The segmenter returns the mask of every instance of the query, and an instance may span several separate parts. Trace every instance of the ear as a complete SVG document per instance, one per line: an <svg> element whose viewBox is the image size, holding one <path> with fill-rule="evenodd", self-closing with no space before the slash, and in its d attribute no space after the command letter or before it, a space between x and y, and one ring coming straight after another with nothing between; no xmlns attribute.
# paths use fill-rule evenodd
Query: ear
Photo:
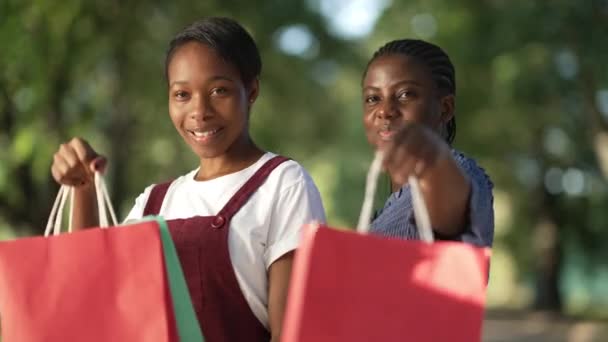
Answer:
<svg viewBox="0 0 608 342"><path fill-rule="evenodd" d="M442 123L446 124L454 117L455 113L455 97L453 94L449 94L444 96L440 99L440 109L441 113L440 120Z"/></svg>
<svg viewBox="0 0 608 342"><path fill-rule="evenodd" d="M256 100L259 94L259 80L257 77L253 80L252 80L247 88L248 89L247 98L250 108Z"/></svg>

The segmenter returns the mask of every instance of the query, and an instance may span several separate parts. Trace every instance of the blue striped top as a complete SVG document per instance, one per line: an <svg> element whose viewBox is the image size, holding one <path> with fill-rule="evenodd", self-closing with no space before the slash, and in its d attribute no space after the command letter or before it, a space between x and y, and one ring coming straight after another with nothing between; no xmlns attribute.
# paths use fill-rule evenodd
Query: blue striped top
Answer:
<svg viewBox="0 0 608 342"><path fill-rule="evenodd" d="M469 178L472 187L469 202L468 221L464 232L452 240L462 241L479 246L492 247L494 234L493 185L489 177L481 167L472 159L467 157L459 151L452 150L453 156L457 163ZM376 215L371 224L370 232L374 234L405 239L418 239L418 235L413 211L409 187L406 183L399 191L392 193L386 201L384 206Z"/></svg>

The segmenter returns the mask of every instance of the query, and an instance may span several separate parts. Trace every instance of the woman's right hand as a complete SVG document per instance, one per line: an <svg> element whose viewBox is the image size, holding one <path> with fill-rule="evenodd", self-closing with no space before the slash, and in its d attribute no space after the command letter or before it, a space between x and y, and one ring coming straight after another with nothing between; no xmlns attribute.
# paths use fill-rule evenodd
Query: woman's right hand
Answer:
<svg viewBox="0 0 608 342"><path fill-rule="evenodd" d="M75 137L68 142L60 145L59 149L54 155L51 171L54 179L60 184L65 185L79 187L93 184L95 172L103 172L105 168L106 159L91 148L88 142L80 138Z"/></svg>

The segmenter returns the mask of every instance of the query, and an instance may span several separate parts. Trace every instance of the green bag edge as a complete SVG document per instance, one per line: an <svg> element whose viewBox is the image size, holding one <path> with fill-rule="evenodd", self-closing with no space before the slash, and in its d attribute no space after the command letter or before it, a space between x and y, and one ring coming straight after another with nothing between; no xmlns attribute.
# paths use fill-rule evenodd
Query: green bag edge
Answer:
<svg viewBox="0 0 608 342"><path fill-rule="evenodd" d="M195 313L179 259L166 221L160 217L154 216L146 216L143 220L153 220L157 222L159 227L165 262L165 267L169 284L172 300L176 324L180 341L195 342L204 342L205 340Z"/></svg>

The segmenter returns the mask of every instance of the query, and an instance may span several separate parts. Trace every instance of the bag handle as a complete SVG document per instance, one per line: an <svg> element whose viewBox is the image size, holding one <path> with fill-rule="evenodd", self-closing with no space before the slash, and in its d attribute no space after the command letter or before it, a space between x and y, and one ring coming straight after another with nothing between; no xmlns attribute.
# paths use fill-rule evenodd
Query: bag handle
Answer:
<svg viewBox="0 0 608 342"><path fill-rule="evenodd" d="M45 237L51 234L56 235L60 234L64 208L66 200L70 198L70 210L69 217L68 232L72 232L73 228L72 219L73 221L74 196L73 194L74 190L72 186L61 185L51 211L44 234ZM117 225L117 221L114 209L111 202L103 176L99 172L95 172L94 177L94 182L98 207L98 215L101 228L105 228L111 225ZM109 210L111 221L109 225L108 215Z"/></svg>
<svg viewBox="0 0 608 342"><path fill-rule="evenodd" d="M357 231L364 234L368 233L373 209L373 203L376 192L377 184L381 171L384 154L382 151L377 151L369 169L366 180L365 195L357 227ZM429 214L422 194L418 180L415 176L409 175L408 182L410 188L415 219L420 239L425 242L431 243L434 241Z"/></svg>

